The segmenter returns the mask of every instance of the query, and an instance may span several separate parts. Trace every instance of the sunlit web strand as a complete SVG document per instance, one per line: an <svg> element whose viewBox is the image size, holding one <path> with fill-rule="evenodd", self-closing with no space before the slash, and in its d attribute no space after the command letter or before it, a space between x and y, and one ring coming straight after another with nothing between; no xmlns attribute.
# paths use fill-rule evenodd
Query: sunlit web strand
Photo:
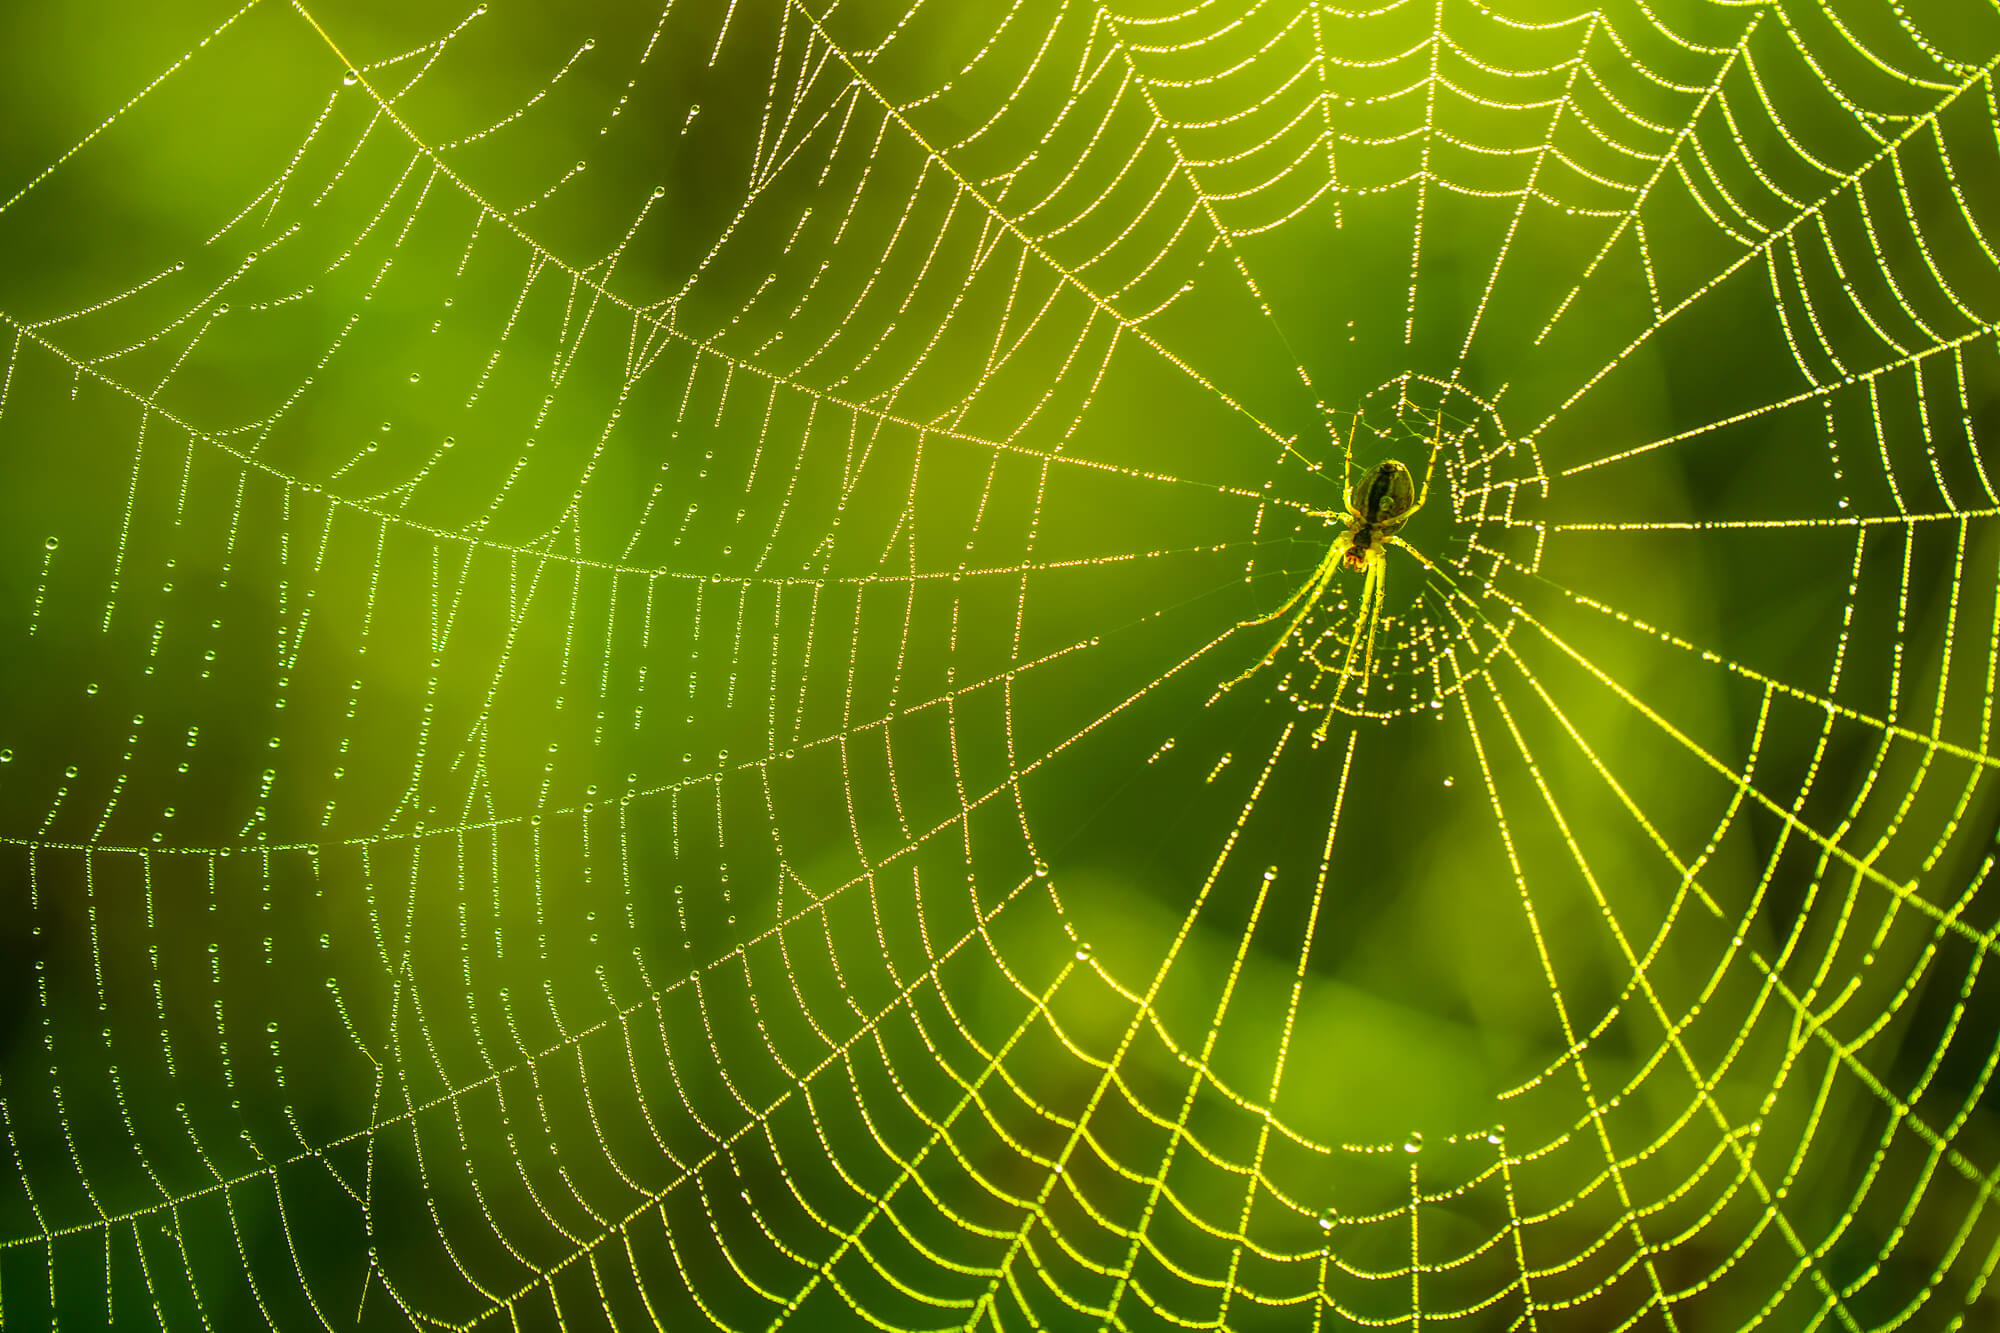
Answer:
<svg viewBox="0 0 2000 1333"><path fill-rule="evenodd" d="M1955 1169L1987 1193L1993 1189L2000 1173L1984 1173L1949 1144L1955 1129L1944 1133L1915 1115L1908 1103L1890 1093L1873 1073L1858 1063L1849 1045L1837 1043L1823 1021L1778 975L1777 966L1753 947L1744 951L1796 1014L1801 1028L1828 1044L1873 1093L1895 1107L1935 1149L1949 1157ZM1581 751L1596 774L1614 794L1675 872L1684 892L1690 891L1716 919L1728 919L1720 906L1696 877L1700 864L1683 862L1530 670L1509 646L1505 653ZM1955 919L1983 884L1992 865L1990 857L1950 912L1936 919L1936 937L1941 940L1948 931L1963 931ZM1761 796L1748 782L1739 784L1731 806L1744 795ZM1662 939L1677 913L1677 907L1669 911L1661 927ZM1497 683L1485 676L1496 703L1500 700ZM1572 1051L1538 1077L1544 1077L1572 1057ZM1449 596L1465 597L1456 591L1449 595L1432 593L1449 607ZM1727 963L1726 956L1712 975L1711 987ZM1767 711L1773 690L1766 690L1762 707ZM1693 1010L1675 1026L1685 1026L1692 1018ZM1966 1103L1968 1110L1978 1096L1976 1089ZM1643 979L1643 968L1635 968L1635 978ZM1754 913L1758 903L1753 901L1745 913Z"/></svg>
<svg viewBox="0 0 2000 1333"><path fill-rule="evenodd" d="M1898 883L1803 822L1785 806L1750 783L1746 776L1729 767L1560 637L1517 602L1495 588L1485 590L1583 668L1659 730L1733 785L1739 787L1771 814L1901 902L1910 905L1968 941L1983 955L1992 947L1991 937L1975 930L1918 894L1915 884Z"/></svg>
<svg viewBox="0 0 2000 1333"><path fill-rule="evenodd" d="M881 418L915 431L932 433L1030 456L1122 473L1129 471L1119 466L1060 454L1045 454L1025 447L971 437L897 417L864 404L851 402L724 353L622 299L584 271L574 268L542 246L507 213L490 204L417 134L400 112L364 79L362 83L386 116L457 190L526 245L539 263L557 268L609 301L722 362L831 403L845 410ZM1235 410L1249 416L1233 399L1210 383L1141 328L1137 328L1044 251L1036 241L995 208L911 127L898 109L869 85L849 56L832 43L816 20L795 0L788 0L852 69L859 85L868 89L929 157L953 176L961 190L983 206L1030 251L1101 310ZM299 0L291 0L292 5L309 24L348 70L360 72ZM1258 499L1256 492L1197 482L1184 483ZM1163 474L1134 473L1146 480L1183 481ZM1284 439L1252 415L1252 422L1275 439Z"/></svg>
<svg viewBox="0 0 2000 1333"><path fill-rule="evenodd" d="M1828 1307L1839 1310L1843 1321L1852 1325L1852 1316L1846 1311L1841 1295L1820 1263L1821 1253L1809 1250L1783 1209L1775 1206L1774 1200L1783 1196L1783 1190L1774 1191L1742 1145L1745 1137L1755 1137L1756 1126L1733 1128L1713 1096L1713 1088L1725 1074L1727 1065L1705 1076L1678 1036L1690 1023L1721 980L1730 958L1726 953L1711 973L1707 986L1682 1018L1671 1017L1647 977L1647 966L1653 954L1663 945L1682 901L1679 894L1664 918L1646 960L1634 954L1574 839L1541 773L1495 682L1488 676L1486 680L1491 696L1521 754L1536 777L1536 785L1555 820L1564 832L1564 840L1591 890L1592 898L1632 972L1633 980L1626 993L1636 987L1645 997L1695 1088L1699 1102L1707 1107L1728 1149L1746 1178L1752 1182L1765 1208L1775 1217L1788 1245L1792 1248L1801 1268L1811 1268L1814 1282L1826 1299ZM1681 895L1692 888L1701 901L1720 919L1722 911L1694 877L1694 868L1684 865L1666 844L1652 824L1636 806L1545 689L1509 646L1506 654L1579 747L1599 776L1616 794L1674 868L1681 882ZM1810 1028L1830 1044L1834 1040L1800 997L1786 987L1771 964L1754 948L1745 950L1747 955ZM1546 1078L1564 1063L1576 1062L1581 1079L1583 1042L1572 1041L1571 1050L1536 1079ZM1793 1166L1785 1173L1788 1181L1813 1140L1808 1132L1793 1156ZM1559 1007L1564 1003L1545 955L1544 963L1552 999ZM1499 810L1500 795L1482 758L1482 772L1488 776L1490 795ZM1719 1214L1734 1191L1733 1187L1710 1209L1708 1220ZM1942 1148L1943 1142L1928 1125L1920 1125L1919 1132ZM1617 1014L1619 1004L1608 1010L1597 1031L1602 1032ZM1590 1114L1583 1118L1600 1125L1598 1132L1603 1133L1593 1097ZM1655 1290L1664 1312L1673 1295ZM1610 1157L1610 1145L1605 1141L1607 1167L1615 1172L1617 1168ZM1844 1046L1835 1046L1841 1056L1852 1063L1852 1053ZM1967 1178L1990 1189L1991 1181L1982 1181L1975 1172ZM1964 1173L1970 1165L1961 1159L1953 1164ZM1870 1075L1867 1085L1879 1091L1880 1085ZM1469 728L1474 727L1468 703L1466 718ZM1636 1084L1625 1089L1625 1095L1636 1091ZM1533 928L1539 945L1540 928ZM1896 1103L1899 1110L1908 1110L1900 1101ZM1522 877L1524 901L1528 901ZM1629 1197L1625 1206L1632 1208ZM1748 911L1755 912L1754 902ZM1586 1098L1590 1098L1586 1082Z"/></svg>
<svg viewBox="0 0 2000 1333"><path fill-rule="evenodd" d="M1933 125L1937 118L1967 90L1989 80L1994 68L2000 68L1999 54L1960 84L1851 173L1840 174L1837 183L1815 201L1798 211L1789 221L1771 231L1705 281L1612 356L1528 434L1532 438L1541 433L1660 330L1757 257L1762 256L1804 222L1818 219L1829 204L1851 192L1858 196L1864 176L1885 160L1891 160L1906 141Z"/></svg>
<svg viewBox="0 0 2000 1333"><path fill-rule="evenodd" d="M21 341L33 342L78 372L139 405L146 415L171 424L191 439L225 452L239 463L269 476L300 493L321 497L332 510L349 512L420 533L436 541L615 574L694 580L718 584L789 583L797 580L782 576L706 575L560 553L543 547L548 538L532 543L508 543L472 533L443 528L360 499L340 495L283 470L252 453L237 448L220 433L203 430L146 395L73 356L37 332L0 311L0 324L15 329L17 350ZM962 435L952 437L995 449L1015 452L1045 463L1062 463L1155 481L1178 480L1161 475L1143 474L1085 458L1051 454ZM1265 503L1281 503L1257 492L1196 481L1182 483ZM832 576L832 582L901 582L934 576L929 572L912 576ZM1079 562L1057 562L1001 568L983 572L1012 573L1027 569L1056 568ZM951 434L911 422L897 421L922 435ZM1131 552L1105 557L1111 559L1143 558L1155 552ZM960 571L940 571L935 576L950 578Z"/></svg>

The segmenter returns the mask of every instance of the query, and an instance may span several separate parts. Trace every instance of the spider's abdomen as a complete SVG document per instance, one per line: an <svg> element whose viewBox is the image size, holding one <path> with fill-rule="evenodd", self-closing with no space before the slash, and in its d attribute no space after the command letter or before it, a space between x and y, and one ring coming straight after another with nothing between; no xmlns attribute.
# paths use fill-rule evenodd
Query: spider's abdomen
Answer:
<svg viewBox="0 0 2000 1333"><path fill-rule="evenodd" d="M1350 499L1352 510L1369 527L1393 525L1415 505L1415 488L1410 471L1397 460L1385 460L1370 471L1355 487Z"/></svg>

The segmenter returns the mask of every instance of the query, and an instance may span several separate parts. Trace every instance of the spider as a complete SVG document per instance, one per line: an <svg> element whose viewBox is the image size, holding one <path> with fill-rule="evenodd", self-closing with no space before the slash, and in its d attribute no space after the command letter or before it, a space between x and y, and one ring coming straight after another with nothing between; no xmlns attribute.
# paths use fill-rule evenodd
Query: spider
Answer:
<svg viewBox="0 0 2000 1333"><path fill-rule="evenodd" d="M1307 511L1311 517L1342 520L1346 531L1334 541L1311 577L1276 610L1238 625L1243 629L1270 623L1299 608L1281 636L1258 662L1222 687L1230 689L1272 662L1308 618L1339 569L1364 573L1360 606L1341 673L1342 683L1350 676L1357 647L1363 653L1362 690L1365 694L1372 667L1375 624L1384 604L1387 548L1402 545L1427 567L1431 563L1396 534L1424 506L1442 437L1442 414L1439 415L1421 489L1413 485L1411 469L1395 459L1384 460L1368 471L1358 483L1347 489L1346 511ZM1352 449L1358 417L1347 438L1343 469L1344 488L1352 473Z"/></svg>

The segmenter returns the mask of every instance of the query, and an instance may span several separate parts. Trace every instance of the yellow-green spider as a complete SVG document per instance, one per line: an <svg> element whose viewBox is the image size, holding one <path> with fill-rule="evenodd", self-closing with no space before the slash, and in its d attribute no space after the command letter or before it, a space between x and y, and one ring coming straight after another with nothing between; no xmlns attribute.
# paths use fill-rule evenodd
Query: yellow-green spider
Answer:
<svg viewBox="0 0 2000 1333"><path fill-rule="evenodd" d="M1342 685L1351 676L1355 651L1362 652L1361 690L1365 694L1372 667L1375 624L1384 603L1387 548L1400 545L1428 567L1431 563L1396 534L1424 506L1442 438L1442 417L1440 413L1421 488L1413 483L1411 470L1396 459L1385 460L1366 472L1359 482L1348 486L1352 474L1354 429L1350 429L1344 457L1343 482L1347 496L1346 511L1308 511L1311 517L1344 522L1344 533L1333 542L1311 577L1276 610L1238 625L1247 628L1270 623L1299 608L1279 638L1258 662L1222 687L1231 688L1273 661L1311 614L1339 569L1364 573L1359 612L1346 643L1348 651L1341 672Z"/></svg>

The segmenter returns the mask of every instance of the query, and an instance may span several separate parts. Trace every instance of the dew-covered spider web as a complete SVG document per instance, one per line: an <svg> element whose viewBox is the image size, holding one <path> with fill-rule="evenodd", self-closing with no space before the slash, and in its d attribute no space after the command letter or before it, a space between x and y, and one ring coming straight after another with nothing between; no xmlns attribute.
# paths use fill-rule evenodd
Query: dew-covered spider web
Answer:
<svg viewBox="0 0 2000 1333"><path fill-rule="evenodd" d="M230 4L10 5L0 17L0 877L0 1320L6 1327L1767 1330L2000 1327L1994 851L2000 606L2000 12L1985 0L1384 0L672 0ZM1345 537L1349 440L1355 468L1437 465L1371 616L1349 571L1274 619Z"/></svg>

